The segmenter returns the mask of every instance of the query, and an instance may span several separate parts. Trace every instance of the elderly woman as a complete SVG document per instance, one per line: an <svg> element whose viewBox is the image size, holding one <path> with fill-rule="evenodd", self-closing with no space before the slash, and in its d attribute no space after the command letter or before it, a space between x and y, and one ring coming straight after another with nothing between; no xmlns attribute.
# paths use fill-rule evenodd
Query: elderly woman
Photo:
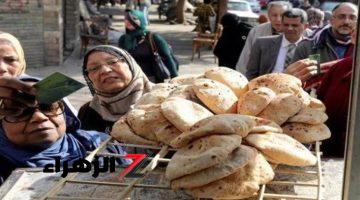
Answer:
<svg viewBox="0 0 360 200"><path fill-rule="evenodd" d="M28 85L20 81L16 78L24 73L26 68L26 63L25 61L23 48L17 38L10 34L4 32L0 32L0 103L5 99L11 99L14 103L13 109L3 109L3 106L0 105L0 119L1 116L18 114L22 110L23 106L30 106L34 104L34 98L30 96L35 94L36 90Z"/></svg>
<svg viewBox="0 0 360 200"><path fill-rule="evenodd" d="M24 108L20 115L13 116L8 115L0 120L0 184L8 177L13 170L17 168L38 167L43 167L48 164L55 164L55 159L60 158L61 165L65 161L71 165L75 161L86 156L86 152L94 150L99 146L101 142L109 138L106 134L95 131L85 131L79 129L79 123L74 123L77 119L62 100L49 105L41 104L37 104L30 106ZM113 153L125 154L121 148L112 146L107 150ZM26 77L19 80L30 82L36 82L39 80L32 77ZM121 160L122 163L129 164L127 160ZM4 109L8 108L5 104Z"/></svg>
<svg viewBox="0 0 360 200"><path fill-rule="evenodd" d="M109 131L114 123L123 115L128 112L131 108L144 93L150 91L152 84L145 75L134 59L125 51L117 47L106 45L101 45L92 49L85 55L83 65L83 74L86 81L93 96L92 100L81 107L78 116L82 124L82 128L86 130L97 130L102 132Z"/></svg>
<svg viewBox="0 0 360 200"><path fill-rule="evenodd" d="M162 82L165 80L160 80L156 73L156 70L154 66L155 60L154 54L151 45L151 41L153 41L154 49L156 48L163 61L163 62L168 69L172 77L177 76L178 65L176 60L173 56L171 48L163 37L156 33L151 34L147 29L147 25L144 14L140 11L136 10L130 10L125 13L125 22L126 34L120 37L119 42L119 46L129 52L152 82Z"/></svg>
<svg viewBox="0 0 360 200"><path fill-rule="evenodd" d="M14 115L18 114L22 110L24 106L32 106L35 102L33 96L36 92L36 90L27 84L19 81L17 77L21 76L25 76L26 65L24 53L23 49L18 39L12 35L8 33L4 32L0 32L0 116L10 115ZM2 99L11 99L14 104L13 109L4 109L1 105ZM64 100L72 112L77 113L77 112L65 98Z"/></svg>

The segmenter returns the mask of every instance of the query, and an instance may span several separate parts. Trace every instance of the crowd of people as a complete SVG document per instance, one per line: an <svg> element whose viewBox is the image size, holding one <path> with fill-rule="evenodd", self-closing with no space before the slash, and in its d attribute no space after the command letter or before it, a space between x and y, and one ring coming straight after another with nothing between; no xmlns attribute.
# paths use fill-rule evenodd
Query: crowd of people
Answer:
<svg viewBox="0 0 360 200"><path fill-rule="evenodd" d="M70 103L65 99L48 105L36 103L34 95L38 92L32 85L41 79L26 75L26 63L23 49L18 39L8 33L0 32L0 181L0 185L15 168L32 167L43 167L58 157L63 161L72 162L76 159L86 157L86 152L96 149L101 142L107 139L112 126L119 118L129 111L142 95L150 91L154 83L165 81L157 79L152 62L148 62L154 55L152 40L156 45L158 52L173 78L177 76L178 64L172 53L171 48L161 35L149 32L147 28L146 14L136 10L128 10L125 15L126 32L119 40L118 46L102 45L94 47L87 52L83 60L82 73L93 96L90 102L84 103L77 116ZM353 3L341 3L333 9L330 23L325 22L325 14L320 10L309 7L306 11L292 7L289 2L275 1L268 4L268 21L253 28L244 23L237 17L231 14L225 14L221 21L225 28L214 52L219 58L219 65L239 70L251 79L267 73L280 72L296 76L305 84L319 75L320 66L321 83L318 87L318 96L326 105L329 118L327 123L332 132L332 138L324 142L324 155L342 157L344 152L347 113L352 69L354 42L358 9ZM115 146L110 146L107 151L126 154L124 150ZM128 160L120 160L118 164L125 165L129 164ZM308 59L312 55L318 55L318 61Z"/></svg>
<svg viewBox="0 0 360 200"><path fill-rule="evenodd" d="M214 53L221 60L238 60L235 67L239 71L246 75L249 80L265 74L278 72L290 74L300 79L306 88L317 91L318 98L324 102L329 118L327 123L332 133L332 138L323 142L322 148L325 156L333 156L340 157L344 156L346 132L352 67L358 15L358 7L352 3L346 2L340 3L333 9L330 17L320 9L309 6L305 8L293 8L288 1L273 1L268 4L268 14L269 22L261 24L251 29L247 36L241 32L231 33L233 38L228 38L231 32L238 30L238 24L233 23L232 27L224 23L224 33L217 46L221 46L222 51L220 55L216 47ZM234 62L229 63L219 62L219 65L224 65L230 68L234 68ZM237 18L231 14L225 14L226 19ZM240 43L241 38L246 38L246 42ZM225 40L234 42L224 42ZM231 59L227 58L231 54Z"/></svg>

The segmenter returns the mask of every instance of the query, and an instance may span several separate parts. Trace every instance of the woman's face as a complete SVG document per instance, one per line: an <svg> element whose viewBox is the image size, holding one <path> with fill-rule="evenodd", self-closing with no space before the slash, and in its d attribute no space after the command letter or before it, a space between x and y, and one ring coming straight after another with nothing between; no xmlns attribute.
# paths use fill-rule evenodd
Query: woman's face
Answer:
<svg viewBox="0 0 360 200"><path fill-rule="evenodd" d="M22 69L21 63L19 62L19 58L15 50L11 44L7 42L4 42L0 41L0 77L3 76L15 76L19 75Z"/></svg>
<svg viewBox="0 0 360 200"><path fill-rule="evenodd" d="M66 128L66 123L64 117L62 113L63 108L59 103L55 103L51 106L37 108L34 112L28 111L32 109L25 110L23 114L15 118L13 117L5 117L2 121L2 126L8 139L13 143L21 147L42 149L46 148L50 146L58 140L65 134Z"/></svg>
<svg viewBox="0 0 360 200"><path fill-rule="evenodd" d="M94 87L98 91L105 93L110 93L119 92L129 84L132 79L132 74L128 65L124 60L110 54L103 52L95 52L90 54L88 58L87 67L88 76Z"/></svg>

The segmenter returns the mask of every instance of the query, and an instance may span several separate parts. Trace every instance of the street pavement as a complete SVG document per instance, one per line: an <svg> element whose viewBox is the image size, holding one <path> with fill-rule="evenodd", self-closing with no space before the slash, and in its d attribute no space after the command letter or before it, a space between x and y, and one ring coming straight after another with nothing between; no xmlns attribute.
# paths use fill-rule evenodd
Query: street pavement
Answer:
<svg viewBox="0 0 360 200"><path fill-rule="evenodd" d="M176 56L180 63L179 72L181 74L192 74L201 73L205 70L216 65L214 57L209 47L203 47L201 51L201 58L199 59L195 56L194 62L191 61L192 49L192 38L196 35L192 30L194 29L194 25L171 25L163 19L159 20L156 10L156 6L152 6L150 10L150 21L149 30L155 32L160 33L168 42L172 47ZM56 66L37 68L28 67L27 74L40 77L45 77L56 71L63 73L75 79L85 83L85 81L82 76L81 68L83 59L79 56L80 46L80 41L74 51L64 62L61 66ZM68 97L74 107L78 109L85 103L91 99L90 91L86 88L83 88ZM123 16L114 16L113 21L113 27L114 27L121 32L125 31L123 23ZM192 16L187 13L188 18ZM124 7L119 8L123 11Z"/></svg>

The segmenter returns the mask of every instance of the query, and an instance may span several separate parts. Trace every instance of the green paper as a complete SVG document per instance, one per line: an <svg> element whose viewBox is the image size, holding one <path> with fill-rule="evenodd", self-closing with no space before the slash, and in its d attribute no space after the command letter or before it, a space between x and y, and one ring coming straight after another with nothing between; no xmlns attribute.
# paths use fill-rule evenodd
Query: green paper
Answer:
<svg viewBox="0 0 360 200"><path fill-rule="evenodd" d="M321 73L320 64L320 54L311 54L313 55L309 55L309 59L317 62L317 73L320 74Z"/></svg>
<svg viewBox="0 0 360 200"><path fill-rule="evenodd" d="M51 104L62 99L63 98L80 89L85 86L85 85L61 73L57 72L56 72L42 80L38 82L34 85L38 92L36 96L36 100L41 104Z"/></svg>

